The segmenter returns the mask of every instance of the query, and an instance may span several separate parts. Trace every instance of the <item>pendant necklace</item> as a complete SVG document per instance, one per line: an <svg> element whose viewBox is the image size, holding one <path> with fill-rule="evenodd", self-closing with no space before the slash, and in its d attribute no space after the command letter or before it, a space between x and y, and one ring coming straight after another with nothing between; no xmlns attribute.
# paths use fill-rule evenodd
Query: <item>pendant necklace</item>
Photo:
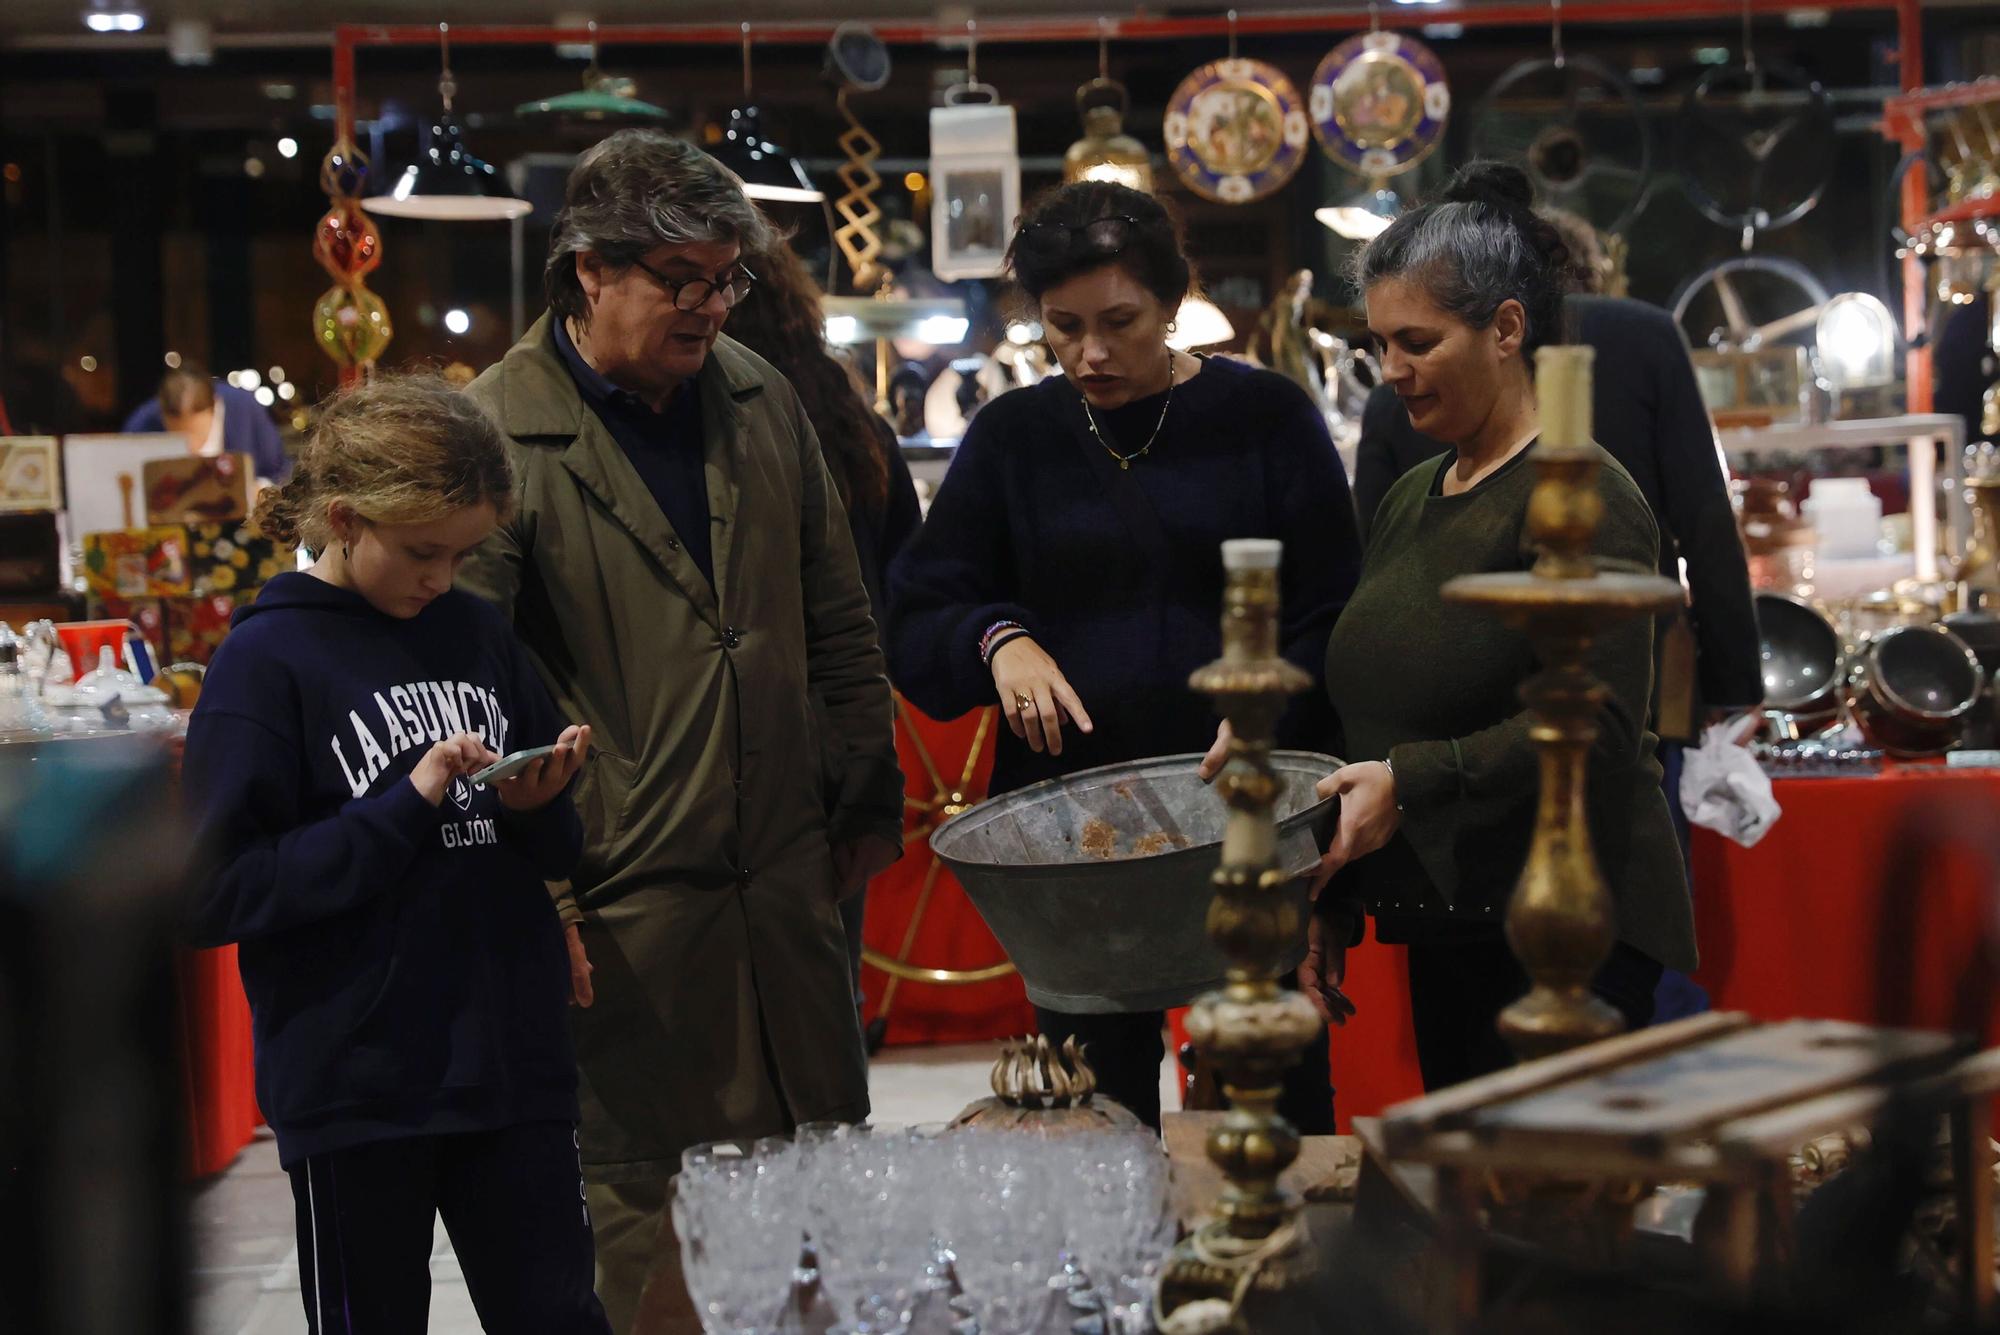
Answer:
<svg viewBox="0 0 2000 1335"><path fill-rule="evenodd" d="M1131 454L1121 454L1112 446L1098 427L1087 398L1081 398L1089 430L1101 447L1117 461L1122 471L1129 471L1132 461L1145 457L1156 443L1171 404L1174 385L1172 352L1169 348L1169 385L1159 418L1145 445Z"/></svg>

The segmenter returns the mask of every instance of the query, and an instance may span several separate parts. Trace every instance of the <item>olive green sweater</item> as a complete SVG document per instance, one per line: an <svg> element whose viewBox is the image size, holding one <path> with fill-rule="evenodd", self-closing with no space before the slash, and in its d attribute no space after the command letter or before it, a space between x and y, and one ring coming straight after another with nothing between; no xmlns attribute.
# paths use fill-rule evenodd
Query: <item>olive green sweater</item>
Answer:
<svg viewBox="0 0 2000 1335"><path fill-rule="evenodd" d="M1494 930L1525 862L1538 795L1539 763L1518 689L1539 665L1526 638L1483 610L1444 602L1441 585L1462 574L1526 570L1535 559L1524 525L1535 473L1525 449L1473 489L1452 497L1438 494L1450 457L1422 464L1396 481L1381 505L1369 537L1360 581L1329 641L1326 682L1344 733L1344 759L1390 761L1402 811L1399 831L1385 848L1357 861L1335 882L1338 899L1363 905L1376 917L1378 940L1413 941ZM1645 729L1653 663L1650 619L1638 617L1605 633L1593 648L1592 670L1608 687L1589 764L1589 809L1596 854L1613 895L1620 939L1671 968L1690 969L1697 960L1684 868L1663 793L1655 737ZM1646 502L1628 473L1606 453L1599 483L1606 509L1592 548L1604 567L1646 572L1657 570L1658 530Z"/></svg>

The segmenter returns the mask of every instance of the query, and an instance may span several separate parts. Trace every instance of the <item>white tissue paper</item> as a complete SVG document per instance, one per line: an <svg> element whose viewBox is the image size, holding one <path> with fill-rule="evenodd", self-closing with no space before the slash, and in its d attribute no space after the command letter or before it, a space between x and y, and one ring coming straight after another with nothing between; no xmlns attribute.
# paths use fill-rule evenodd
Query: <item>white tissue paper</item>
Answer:
<svg viewBox="0 0 2000 1335"><path fill-rule="evenodd" d="M1754 714L1708 726L1699 745L1684 752L1679 798L1690 823L1712 829L1748 848L1758 842L1782 814L1769 777L1741 741L1754 731L1758 721Z"/></svg>

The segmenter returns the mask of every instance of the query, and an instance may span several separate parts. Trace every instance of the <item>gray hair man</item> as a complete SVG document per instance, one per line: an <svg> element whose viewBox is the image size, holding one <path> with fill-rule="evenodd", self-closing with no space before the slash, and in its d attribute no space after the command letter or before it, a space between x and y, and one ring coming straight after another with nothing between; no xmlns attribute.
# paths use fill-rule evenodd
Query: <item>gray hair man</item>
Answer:
<svg viewBox="0 0 2000 1335"><path fill-rule="evenodd" d="M580 1162L598 1250L598 1289L616 1332L699 1331L680 1273L667 1184L685 1148L706 1141L784 1133L803 1121L861 1119L868 1111L865 1063L836 903L898 855L902 785L891 733L891 698L845 518L796 394L781 373L721 333L730 309L755 289L740 256L776 240L728 171L695 147L653 130L623 130L588 150L572 172L545 270L550 312L469 389L509 435L522 493L517 515L465 564L460 582L506 609L552 695L596 736L599 755L575 788L587 849L572 884L556 888L571 960L581 1097Z"/></svg>

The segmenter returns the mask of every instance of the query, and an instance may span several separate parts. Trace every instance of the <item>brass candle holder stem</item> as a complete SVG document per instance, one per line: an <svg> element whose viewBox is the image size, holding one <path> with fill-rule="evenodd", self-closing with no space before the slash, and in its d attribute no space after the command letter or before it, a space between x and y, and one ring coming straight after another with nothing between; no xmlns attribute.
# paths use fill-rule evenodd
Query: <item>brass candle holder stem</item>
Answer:
<svg viewBox="0 0 2000 1335"><path fill-rule="evenodd" d="M1229 761L1216 786L1230 812L1206 928L1229 961L1225 986L1198 999L1188 1015L1188 1033L1204 1059L1214 1065L1231 1108L1207 1139L1207 1153L1226 1179L1213 1218L1180 1244L1163 1272L1157 1310L1168 1332L1246 1328L1244 1324L1311 1261L1296 1224L1299 1202L1279 1186L1279 1176L1299 1155L1299 1135L1277 1112L1283 1073L1324 1030L1310 1002L1278 983L1305 926L1295 902L1282 894L1289 877L1277 866L1275 806L1283 789L1270 761L1276 723L1288 697L1311 688L1310 677L1278 654L1280 544L1266 539L1224 543L1227 585L1223 618L1224 656L1192 676L1191 687L1212 696L1232 727Z"/></svg>
<svg viewBox="0 0 2000 1335"><path fill-rule="evenodd" d="M1966 497L1973 508L1973 534L1956 574L1956 602L1960 610L1970 610L2000 598L2000 476L1967 478Z"/></svg>
<svg viewBox="0 0 2000 1335"><path fill-rule="evenodd" d="M1624 1027L1618 1012L1590 992L1590 982L1616 943L1612 901L1593 851L1587 816L1588 758L1607 688L1589 674L1588 659L1594 640L1603 630L1634 617L1656 615L1679 605L1680 586L1662 576L1598 571L1589 549L1605 509L1597 484L1604 457L1591 442L1591 348L1564 346L1537 350L1537 393L1543 430L1531 458L1538 478L1528 506L1527 529L1540 554L1532 571L1459 577L1444 586L1446 600L1483 607L1526 634L1544 668L1523 685L1520 695L1534 718L1529 734L1540 752L1540 791L1530 852L1505 917L1507 940L1532 981L1531 991L1501 1014L1498 1028L1519 1059L1531 1060L1611 1036Z"/></svg>

